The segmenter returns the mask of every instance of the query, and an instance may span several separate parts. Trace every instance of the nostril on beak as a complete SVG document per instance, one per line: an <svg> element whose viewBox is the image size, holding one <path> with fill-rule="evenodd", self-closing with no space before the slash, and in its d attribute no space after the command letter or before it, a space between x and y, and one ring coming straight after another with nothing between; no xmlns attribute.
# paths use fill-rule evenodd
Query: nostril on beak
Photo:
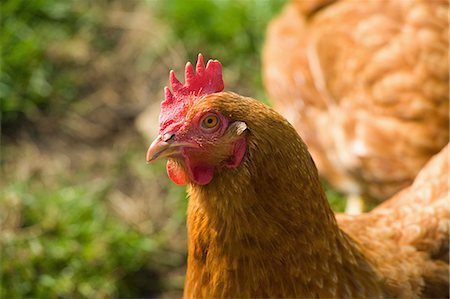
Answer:
<svg viewBox="0 0 450 299"><path fill-rule="evenodd" d="M165 135L164 133L163 140L165 142L174 141L175 137L175 133L166 133Z"/></svg>

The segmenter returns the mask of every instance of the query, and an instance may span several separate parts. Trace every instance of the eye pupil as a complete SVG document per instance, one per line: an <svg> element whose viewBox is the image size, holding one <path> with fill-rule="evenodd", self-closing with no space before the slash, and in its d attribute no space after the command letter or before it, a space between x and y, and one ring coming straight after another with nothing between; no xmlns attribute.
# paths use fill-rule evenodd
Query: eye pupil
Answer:
<svg viewBox="0 0 450 299"><path fill-rule="evenodd" d="M212 115L208 115L210 116L205 117L202 122L202 125L204 128L211 129L216 127L219 121L217 117L218 116Z"/></svg>

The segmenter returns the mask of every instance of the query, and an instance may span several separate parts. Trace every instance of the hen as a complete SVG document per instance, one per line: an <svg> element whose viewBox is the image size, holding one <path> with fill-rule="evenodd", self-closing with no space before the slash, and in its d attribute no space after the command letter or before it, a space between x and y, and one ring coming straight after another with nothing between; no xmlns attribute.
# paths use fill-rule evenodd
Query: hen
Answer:
<svg viewBox="0 0 450 299"><path fill-rule="evenodd" d="M407 298L437 296L448 296L448 263L440 258L448 252L449 212L447 197L448 149L443 150L422 172L412 186L370 213L352 217L344 216L338 223L326 199L313 161L305 145L294 128L276 111L253 99L230 92L224 92L220 62L210 60L205 68L200 54L195 72L190 62L186 66L186 83L182 85L171 71L170 76L172 91L165 89L165 99L161 105L159 134L147 151L148 163L167 157L168 176L177 184L188 184L189 201L187 215L188 239L188 264L184 298L320 298Z"/></svg>
<svg viewBox="0 0 450 299"><path fill-rule="evenodd" d="M279 16L270 23L263 52L263 74L266 88L275 108L293 124L307 144L321 174L335 187L353 197L361 196L368 200L385 200L404 187L410 184L428 159L441 150L449 142L448 8L449 2L444 0L378 1L355 1L312 0L289 2Z"/></svg>

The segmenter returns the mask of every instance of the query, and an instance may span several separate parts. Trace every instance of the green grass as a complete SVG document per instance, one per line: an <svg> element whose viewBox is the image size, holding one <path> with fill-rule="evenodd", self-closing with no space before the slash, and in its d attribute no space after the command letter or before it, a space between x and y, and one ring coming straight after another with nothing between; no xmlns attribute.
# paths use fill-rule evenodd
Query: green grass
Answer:
<svg viewBox="0 0 450 299"><path fill-rule="evenodd" d="M344 212L346 205L346 200L343 194L340 193L332 189L329 185L324 182L321 184L323 184L328 201L334 211L339 212Z"/></svg>
<svg viewBox="0 0 450 299"><path fill-rule="evenodd" d="M46 298L67 297L108 298L131 293L121 279L126 273L138 270L157 248L158 243L133 229L110 214L104 202L104 195L107 186L100 184L95 187L59 185L55 190L37 182L24 182L10 185L3 192L1 201L19 200L23 222L20 230L3 233L1 238L2 256L1 270L2 276L0 297L5 298L23 298L27 297Z"/></svg>
<svg viewBox="0 0 450 299"><path fill-rule="evenodd" d="M68 43L80 30L90 30L95 27L93 18L87 16L83 11L88 8L84 0L79 1L71 0L66 1L46 0L29 1L25 0L8 0L1 3L1 19L0 42L1 46L0 107L2 114L1 123L11 125L25 117L31 118L40 110L45 109L52 105L63 105L75 99L78 93L76 86L72 82L77 80L76 65L63 63L50 59L48 53L49 47L56 44L60 46Z"/></svg>

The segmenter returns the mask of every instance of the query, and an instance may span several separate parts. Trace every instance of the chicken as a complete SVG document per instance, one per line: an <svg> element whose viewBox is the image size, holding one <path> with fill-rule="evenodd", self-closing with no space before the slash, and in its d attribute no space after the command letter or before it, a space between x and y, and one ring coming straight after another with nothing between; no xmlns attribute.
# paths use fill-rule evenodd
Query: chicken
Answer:
<svg viewBox="0 0 450 299"><path fill-rule="evenodd" d="M369 213L356 216L351 216L343 214L337 215L339 225L348 235L357 240L364 247L373 252L372 258L379 267L384 276L389 277L389 272L397 272L396 277L404 277L404 281L399 281L399 287L403 287L409 280L419 282L415 285L411 284L411 290L403 293L402 298L413 298L421 287L427 298L449 298L449 227L450 223L449 202L449 144L439 154L435 155L419 173L412 185L404 189ZM421 256L424 252L430 255L431 260L423 261ZM419 264L423 271L418 271ZM382 256L377 251L383 252ZM415 271L408 271L415 268ZM383 232L380 228L385 228Z"/></svg>
<svg viewBox="0 0 450 299"><path fill-rule="evenodd" d="M412 182L418 172L429 159L449 142L449 89L448 12L449 2L445 0L371 1L354 1L310 0L289 2L280 15L269 24L263 54L263 75L266 88L275 108L293 124L307 144L321 174L332 186L352 197L363 197L374 204L386 199Z"/></svg>
<svg viewBox="0 0 450 299"><path fill-rule="evenodd" d="M426 167L412 186L370 213L357 216L342 216L339 224L329 205L319 179L318 172L306 146L292 125L279 113L254 99L224 91L220 62L210 60L205 68L200 54L195 72L190 62L186 66L186 83L182 85L171 71L170 76L172 90L165 88L165 99L161 105L159 133L148 149L147 162L153 162L167 157L167 173L176 184L188 184L189 201L187 215L188 245L188 263L184 294L185 298L411 298L448 295L448 263L440 258L448 249L449 218L450 208L447 203L448 148Z"/></svg>

